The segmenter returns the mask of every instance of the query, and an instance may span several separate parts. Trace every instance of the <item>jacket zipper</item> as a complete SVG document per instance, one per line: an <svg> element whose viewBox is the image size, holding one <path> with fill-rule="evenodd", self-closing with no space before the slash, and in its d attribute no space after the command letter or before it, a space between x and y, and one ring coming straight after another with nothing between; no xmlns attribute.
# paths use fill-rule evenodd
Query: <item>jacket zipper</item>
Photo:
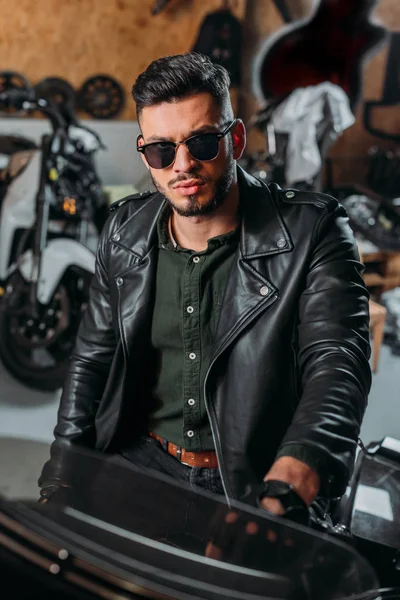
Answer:
<svg viewBox="0 0 400 600"><path fill-rule="evenodd" d="M225 471L223 463L221 443L217 424L213 419L208 403L208 398L206 390L206 384L211 370L215 363L227 347L229 346L232 334L219 349L210 364L205 377L203 387L205 405L211 428L212 435L217 457L224 493L229 507L230 505L230 499L233 495L229 483L226 478ZM263 309L268 307L279 295L276 293L269 298L268 304L263 306ZM248 321L247 319L235 333L237 335L243 328L247 326Z"/></svg>
<svg viewBox="0 0 400 600"><path fill-rule="evenodd" d="M225 480L224 469L223 465L219 434L217 426L212 417L210 409L209 410L208 400L205 387L205 383L210 370L210 367L207 372L204 384L204 398L206 410L208 417L210 423L213 441L216 452L220 473L221 477L221 481L223 488L225 497L229 507L230 505L230 497L228 491L229 484Z"/></svg>

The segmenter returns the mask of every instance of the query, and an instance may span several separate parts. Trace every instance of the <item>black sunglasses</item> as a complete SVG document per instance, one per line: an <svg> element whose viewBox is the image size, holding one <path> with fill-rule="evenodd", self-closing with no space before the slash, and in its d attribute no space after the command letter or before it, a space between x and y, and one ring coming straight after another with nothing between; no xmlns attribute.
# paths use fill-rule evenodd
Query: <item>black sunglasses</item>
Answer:
<svg viewBox="0 0 400 600"><path fill-rule="evenodd" d="M239 120L235 119L221 132L212 132L195 135L182 142L175 142L163 141L146 144L141 146L137 145L137 151L143 153L148 164L155 169L163 169L169 167L174 163L178 145L184 144L193 158L200 161L210 161L216 158L219 152L219 141L228 134L228 133ZM138 135L137 143L142 136Z"/></svg>

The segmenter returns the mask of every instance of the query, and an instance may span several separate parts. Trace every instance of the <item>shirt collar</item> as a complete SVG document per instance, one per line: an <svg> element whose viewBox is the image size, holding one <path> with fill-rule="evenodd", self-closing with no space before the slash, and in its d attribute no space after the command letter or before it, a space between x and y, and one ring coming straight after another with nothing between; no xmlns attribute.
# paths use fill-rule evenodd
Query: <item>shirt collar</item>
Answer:
<svg viewBox="0 0 400 600"><path fill-rule="evenodd" d="M172 212L170 205L166 203L160 212L157 224L157 228L159 244L159 248L175 251L186 251L193 252L192 250L181 248L174 239L172 233L170 234L169 222ZM239 223L235 229L215 237L208 239L208 248L201 253L197 252L197 254L207 253L223 245L235 245L238 243L240 235L240 218Z"/></svg>

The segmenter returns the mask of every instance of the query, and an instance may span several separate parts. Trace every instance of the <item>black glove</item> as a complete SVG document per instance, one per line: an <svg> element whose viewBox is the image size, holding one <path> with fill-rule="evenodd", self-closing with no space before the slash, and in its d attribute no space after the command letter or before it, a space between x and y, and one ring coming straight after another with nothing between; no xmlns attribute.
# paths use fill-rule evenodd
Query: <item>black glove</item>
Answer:
<svg viewBox="0 0 400 600"><path fill-rule="evenodd" d="M262 484L258 499L259 506L262 498L267 497L278 499L285 510L285 514L283 516L295 522L305 525L309 525L310 519L309 509L304 501L293 488L294 487L286 482L276 480L269 480L262 483Z"/></svg>

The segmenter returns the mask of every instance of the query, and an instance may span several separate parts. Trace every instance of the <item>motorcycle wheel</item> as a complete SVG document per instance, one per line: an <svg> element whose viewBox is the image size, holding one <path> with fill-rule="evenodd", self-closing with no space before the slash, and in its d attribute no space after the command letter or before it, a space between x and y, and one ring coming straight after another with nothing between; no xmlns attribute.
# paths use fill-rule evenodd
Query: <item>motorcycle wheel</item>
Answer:
<svg viewBox="0 0 400 600"><path fill-rule="evenodd" d="M9 283L15 291L12 307L1 312L0 317L0 357L5 367L13 377L26 386L43 391L54 391L62 387L67 371L71 352L74 346L76 334L82 314L87 302L91 277L88 273L67 272L57 288L50 303L46 307L40 306L38 318L34 319L26 313L27 299L29 289L26 283L19 274L15 274Z"/></svg>

